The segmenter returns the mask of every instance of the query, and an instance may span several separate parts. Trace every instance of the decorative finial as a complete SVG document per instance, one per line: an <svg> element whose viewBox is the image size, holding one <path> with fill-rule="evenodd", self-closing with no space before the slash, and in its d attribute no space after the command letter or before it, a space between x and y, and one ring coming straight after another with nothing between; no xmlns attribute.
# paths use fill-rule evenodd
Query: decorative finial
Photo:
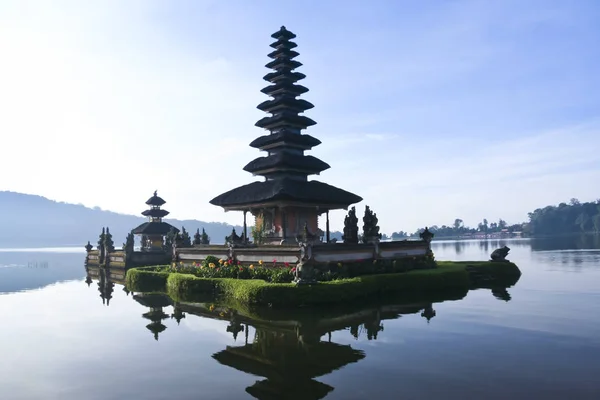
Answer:
<svg viewBox="0 0 600 400"><path fill-rule="evenodd" d="M286 30L286 28L283 24L281 27L281 30Z"/></svg>
<svg viewBox="0 0 600 400"><path fill-rule="evenodd" d="M157 190L154 191L154 195L156 198L157 194Z"/></svg>

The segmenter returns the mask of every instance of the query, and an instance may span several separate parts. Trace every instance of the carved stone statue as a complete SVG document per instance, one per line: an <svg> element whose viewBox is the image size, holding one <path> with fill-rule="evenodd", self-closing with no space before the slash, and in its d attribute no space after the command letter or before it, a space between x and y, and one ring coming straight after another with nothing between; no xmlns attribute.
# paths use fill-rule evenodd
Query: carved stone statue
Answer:
<svg viewBox="0 0 600 400"><path fill-rule="evenodd" d="M300 243L300 262L296 266L295 276L294 283L299 284L315 284L317 283L314 277L314 269L312 257L312 245L305 243Z"/></svg>
<svg viewBox="0 0 600 400"><path fill-rule="evenodd" d="M194 245L206 245L210 244L210 238L206 233L204 228L202 228L202 232L201 234L199 229L198 227L197 231L194 236L194 242L193 240Z"/></svg>
<svg viewBox="0 0 600 400"><path fill-rule="evenodd" d="M112 238L112 234L110 232L108 227L107 226L104 240L105 249L107 253L107 254L114 251L115 250L114 246L114 242Z"/></svg>
<svg viewBox="0 0 600 400"><path fill-rule="evenodd" d="M123 250L127 253L125 254L130 255L134 250L134 236L133 232L129 232L123 245Z"/></svg>
<svg viewBox="0 0 600 400"><path fill-rule="evenodd" d="M506 246L504 246L504 247L496 249L491 253L491 257L492 261L509 261L505 259L508 254L510 250L510 248Z"/></svg>
<svg viewBox="0 0 600 400"><path fill-rule="evenodd" d="M364 215L363 220L363 235L362 239L363 243L367 243L378 242L381 238L382 235L379 232L378 219L375 213L371 210L369 206L366 206Z"/></svg>
<svg viewBox="0 0 600 400"><path fill-rule="evenodd" d="M352 207L345 218L344 223L344 230L342 240L343 238L344 243L349 243L358 244L358 219L356 216L356 211L355 207Z"/></svg>
<svg viewBox="0 0 600 400"><path fill-rule="evenodd" d="M105 228L103 226L102 231L102 233L100 234L97 246L98 252L98 260L99 264L103 264L104 263L105 251L105 236L106 236L105 232Z"/></svg>
<svg viewBox="0 0 600 400"><path fill-rule="evenodd" d="M239 236L236 232L235 228L232 229L232 234L230 235L225 237L225 240L226 244L242 244L244 239L244 238Z"/></svg>

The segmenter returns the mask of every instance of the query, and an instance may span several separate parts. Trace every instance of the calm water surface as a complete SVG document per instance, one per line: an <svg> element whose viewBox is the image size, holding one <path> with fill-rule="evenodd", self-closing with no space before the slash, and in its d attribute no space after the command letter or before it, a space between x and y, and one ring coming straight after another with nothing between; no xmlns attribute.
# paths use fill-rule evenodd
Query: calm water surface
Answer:
<svg viewBox="0 0 600 400"><path fill-rule="evenodd" d="M505 291L475 290L458 300L431 300L406 304L391 300L379 305L366 304L338 309L320 309L314 312L259 310L249 314L212 303L179 304L159 295L128 294L120 284L123 275L90 270L88 277L83 266L84 253L79 250L0 251L0 399L8 399L280 399L566 399L599 399L600 391L600 240L596 237L537 240L434 242L434 251L438 260L485 260L493 249L506 244L512 249L508 258L517 263L524 274L518 283Z"/></svg>

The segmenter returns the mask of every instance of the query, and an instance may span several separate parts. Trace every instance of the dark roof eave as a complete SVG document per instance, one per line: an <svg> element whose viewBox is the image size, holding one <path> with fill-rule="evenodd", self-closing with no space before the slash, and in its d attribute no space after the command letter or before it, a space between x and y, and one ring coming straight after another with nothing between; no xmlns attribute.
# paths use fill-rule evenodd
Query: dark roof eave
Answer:
<svg viewBox="0 0 600 400"><path fill-rule="evenodd" d="M289 178L283 178L275 180L255 182L233 189L214 198L210 202L211 204L225 208L250 206L260 204L276 202L293 202L300 205L303 204L313 206L344 208L352 204L358 203L362 201L362 197L334 186L317 181L300 181Z"/></svg>

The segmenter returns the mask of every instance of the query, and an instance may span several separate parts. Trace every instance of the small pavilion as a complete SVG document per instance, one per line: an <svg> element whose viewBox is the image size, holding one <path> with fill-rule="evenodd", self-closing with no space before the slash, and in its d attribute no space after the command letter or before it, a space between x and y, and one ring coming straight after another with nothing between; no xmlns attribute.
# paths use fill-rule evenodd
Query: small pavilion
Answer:
<svg viewBox="0 0 600 400"><path fill-rule="evenodd" d="M318 225L318 217L324 213L326 217L325 241L329 242L329 210L346 209L352 204L360 202L362 198L352 193L322 182L307 179L309 175L319 174L331 166L315 157L303 153L322 143L318 139L300 131L317 123L300 113L314 107L310 102L296 98L309 90L305 87L296 83L306 76L294 70L303 64L293 59L300 54L294 50L298 45L291 40L297 36L283 26L271 36L276 40L270 46L275 49L267 56L273 60L265 66L273 70L262 78L272 84L261 91L272 98L260 104L256 108L271 114L259 120L255 125L270 132L250 142L250 146L266 152L266 156L256 158L244 167L245 171L264 177L264 181L258 181L233 189L214 198L209 203L222 207L227 211L242 211L244 216L244 231L241 238L246 241L248 237L246 216L249 211L255 218L255 231L260 233L262 243L278 244L293 243L299 237L319 242L322 233Z"/></svg>
<svg viewBox="0 0 600 400"><path fill-rule="evenodd" d="M164 251L164 237L172 230L179 233L179 230L168 223L161 220L170 213L168 211L160 208L167 202L157 195L157 191L155 191L152 197L150 197L145 203L151 207L140 214L148 217L148 221L138 226L132 231L134 235L140 235L148 240L142 240L142 251Z"/></svg>

